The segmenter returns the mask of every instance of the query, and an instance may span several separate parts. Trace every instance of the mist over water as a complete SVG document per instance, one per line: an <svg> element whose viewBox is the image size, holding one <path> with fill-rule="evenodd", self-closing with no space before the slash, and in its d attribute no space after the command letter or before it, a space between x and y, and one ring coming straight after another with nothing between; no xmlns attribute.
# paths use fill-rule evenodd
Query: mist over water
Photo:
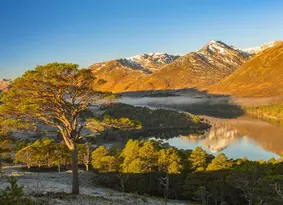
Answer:
<svg viewBox="0 0 283 205"><path fill-rule="evenodd" d="M266 160L273 157L278 158L280 154L283 154L283 128L268 123L263 121L244 116L244 114L240 107L233 103L229 96L213 96L191 92L185 92L183 93L178 93L174 96L168 96L164 97L139 95L132 96L126 95L121 98L120 102L130 104L136 106L145 106L155 109L160 108L171 109L188 112L198 115L201 115L208 118L212 125L211 129L202 136L195 136L191 135L187 136L173 136L169 139L164 141L180 149L193 149L197 146L200 146L205 149L208 153L215 154L222 152L226 154L230 158L241 158L246 157L252 160Z"/></svg>

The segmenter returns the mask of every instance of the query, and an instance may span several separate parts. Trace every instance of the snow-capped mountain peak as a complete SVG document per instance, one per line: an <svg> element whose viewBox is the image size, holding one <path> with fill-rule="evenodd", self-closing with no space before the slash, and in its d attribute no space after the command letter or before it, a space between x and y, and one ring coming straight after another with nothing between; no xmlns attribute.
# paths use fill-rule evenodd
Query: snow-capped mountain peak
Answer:
<svg viewBox="0 0 283 205"><path fill-rule="evenodd" d="M138 55L126 58L126 60L132 61L132 63L134 62L140 65L145 68L152 69L154 70L163 65L171 63L179 57L179 56L174 55L170 55L166 53L148 53L150 54L146 54Z"/></svg>
<svg viewBox="0 0 283 205"><path fill-rule="evenodd" d="M95 72L102 71L109 68L110 67L112 68L113 63L115 64L114 68L122 68L126 71L129 71L134 70L149 74L153 72L158 70L164 65L170 64L180 56L174 55L170 55L166 53L150 53L146 54L142 54L129 57L125 58L116 59L116 60L98 63L92 65L92 68Z"/></svg>
<svg viewBox="0 0 283 205"><path fill-rule="evenodd" d="M250 54L255 55L269 48L273 47L276 43L278 41L274 41L267 43L261 46L250 48L240 49L238 49L243 51Z"/></svg>
<svg viewBox="0 0 283 205"><path fill-rule="evenodd" d="M156 70L160 67L164 65L172 63L175 60L180 56L174 55L170 55L166 53L148 53L150 54L145 54L137 55L117 60L125 66L132 67L137 69L146 70L151 72Z"/></svg>
<svg viewBox="0 0 283 205"><path fill-rule="evenodd" d="M250 58L251 55L245 52L241 51L233 46L227 44L221 41L212 40L207 43L204 47L197 52L199 56L203 61L208 63L217 67L230 67L234 69Z"/></svg>
<svg viewBox="0 0 283 205"><path fill-rule="evenodd" d="M203 48L196 52L191 52L181 57L167 54L168 53L152 53L137 55L125 58L116 59L110 61L93 64L90 68L99 79L103 79L107 83L100 85L102 90L118 92L144 90L169 89L178 89L196 87L201 89L218 82L234 72L254 55L246 51L220 41L212 40L207 43ZM270 43L269 46L274 44Z"/></svg>
<svg viewBox="0 0 283 205"><path fill-rule="evenodd" d="M237 50L232 46L230 46L221 41L212 40L208 42L199 52L204 54L205 53L209 52L210 54L214 54L216 53L224 55L229 53L229 50Z"/></svg>

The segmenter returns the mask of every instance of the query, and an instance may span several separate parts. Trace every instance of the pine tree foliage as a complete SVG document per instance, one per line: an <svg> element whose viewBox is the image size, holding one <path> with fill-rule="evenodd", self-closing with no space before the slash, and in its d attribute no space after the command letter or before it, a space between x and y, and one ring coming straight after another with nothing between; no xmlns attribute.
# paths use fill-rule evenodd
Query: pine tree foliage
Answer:
<svg viewBox="0 0 283 205"><path fill-rule="evenodd" d="M221 170L230 169L232 166L232 164L228 159L225 154L221 153L219 154L214 158L210 164L208 164L207 171L212 171Z"/></svg>
<svg viewBox="0 0 283 205"><path fill-rule="evenodd" d="M189 157L189 160L192 165L192 168L196 171L205 171L205 170L207 166L207 155L206 151L201 148L199 146L195 148L192 153Z"/></svg>
<svg viewBox="0 0 283 205"><path fill-rule="evenodd" d="M158 162L159 170L162 171L172 174L173 173L181 173L183 167L181 163L181 159L182 160L180 156L175 148L169 148L167 149L161 149L158 154Z"/></svg>

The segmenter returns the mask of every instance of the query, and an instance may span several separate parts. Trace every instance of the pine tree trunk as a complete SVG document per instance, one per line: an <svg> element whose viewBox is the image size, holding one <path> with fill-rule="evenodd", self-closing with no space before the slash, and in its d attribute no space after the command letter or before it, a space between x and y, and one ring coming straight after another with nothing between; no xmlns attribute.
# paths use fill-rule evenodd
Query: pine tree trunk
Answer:
<svg viewBox="0 0 283 205"><path fill-rule="evenodd" d="M76 149L72 150L72 176L73 174L72 183L72 194L79 194L79 184L78 167L78 151L76 147L74 148Z"/></svg>

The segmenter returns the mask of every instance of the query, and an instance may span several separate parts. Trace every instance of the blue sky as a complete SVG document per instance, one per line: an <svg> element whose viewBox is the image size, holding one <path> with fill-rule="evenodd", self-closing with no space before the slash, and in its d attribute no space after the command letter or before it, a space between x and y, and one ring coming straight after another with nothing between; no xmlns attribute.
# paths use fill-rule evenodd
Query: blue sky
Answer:
<svg viewBox="0 0 283 205"><path fill-rule="evenodd" d="M94 63L139 54L153 52L164 52L181 55L199 49L210 40L220 40L238 47L251 47L275 40L282 40L283 34L283 1L277 0L193 0L87 0L0 0L0 78L14 78L33 68L37 65L56 61L77 63L82 67L86 67Z"/></svg>

